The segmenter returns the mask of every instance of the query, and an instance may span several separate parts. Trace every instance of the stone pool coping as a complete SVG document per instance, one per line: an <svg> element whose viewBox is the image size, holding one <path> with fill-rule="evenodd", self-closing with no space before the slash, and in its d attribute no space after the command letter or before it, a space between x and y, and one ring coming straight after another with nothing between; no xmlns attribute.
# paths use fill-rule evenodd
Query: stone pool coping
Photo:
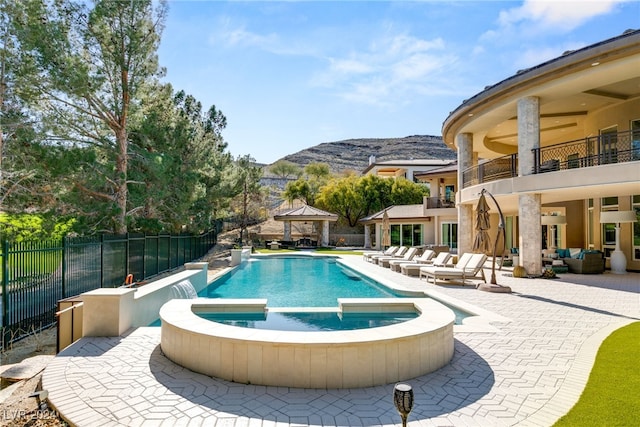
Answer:
<svg viewBox="0 0 640 427"><path fill-rule="evenodd" d="M162 351L173 362L199 373L240 383L307 388L345 388L375 386L410 379L436 370L449 363L453 356L454 344L453 334L454 312L433 299L419 298L339 299L340 309L347 311L394 312L415 309L420 313L418 317L398 324L368 329L308 332L264 330L236 327L206 320L193 313L198 310L252 312L266 310L266 299L213 299L201 298L193 300L171 300L160 309Z"/></svg>

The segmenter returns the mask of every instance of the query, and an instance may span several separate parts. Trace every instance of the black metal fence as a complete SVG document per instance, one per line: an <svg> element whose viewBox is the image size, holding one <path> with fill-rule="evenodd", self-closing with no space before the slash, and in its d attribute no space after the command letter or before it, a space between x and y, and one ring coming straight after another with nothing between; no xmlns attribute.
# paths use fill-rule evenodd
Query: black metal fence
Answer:
<svg viewBox="0 0 640 427"><path fill-rule="evenodd" d="M0 254L0 278L2 294L1 304L2 324L1 349L11 342L55 323L55 314L58 301L98 288L118 287L124 284L128 275L132 275L134 281L140 281L180 267L185 263L201 258L216 244L217 238L216 230L200 235L150 235L136 234L65 238L57 241L36 241L13 243L4 240Z"/></svg>

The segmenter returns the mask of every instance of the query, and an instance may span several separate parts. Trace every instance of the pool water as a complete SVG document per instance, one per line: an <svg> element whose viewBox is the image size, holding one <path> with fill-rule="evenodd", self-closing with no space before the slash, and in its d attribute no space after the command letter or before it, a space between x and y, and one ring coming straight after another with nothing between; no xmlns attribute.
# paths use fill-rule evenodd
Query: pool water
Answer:
<svg viewBox="0 0 640 427"><path fill-rule="evenodd" d="M205 319L233 326L270 330L311 332L316 331L341 331L371 328L391 325L419 317L417 312L385 313L345 313L340 315L336 312L308 312L286 313L278 312L258 313L239 313L219 312L217 313L197 313L197 315Z"/></svg>
<svg viewBox="0 0 640 427"><path fill-rule="evenodd" d="M327 257L303 257L288 256L284 257L253 258L228 274L213 282L199 293L198 296L212 298L266 298L268 307L338 307L337 298L398 298L404 296L394 292L373 280L354 271L336 262L335 258Z"/></svg>

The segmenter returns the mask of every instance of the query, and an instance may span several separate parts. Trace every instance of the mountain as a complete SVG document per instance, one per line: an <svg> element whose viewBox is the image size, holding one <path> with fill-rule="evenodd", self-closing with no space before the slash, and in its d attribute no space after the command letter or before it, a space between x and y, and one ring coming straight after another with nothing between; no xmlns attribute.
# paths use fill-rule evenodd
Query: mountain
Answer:
<svg viewBox="0 0 640 427"><path fill-rule="evenodd" d="M375 156L377 162L393 160L420 159L446 159L455 160L457 156L455 151L447 147L440 136L416 135L400 138L372 138L352 139L334 142L323 143L286 156L281 159L291 162L301 167L313 162L327 163L330 167L332 174L350 170L360 173L368 166L370 156ZM265 169L265 177L273 176L268 172L270 164Z"/></svg>

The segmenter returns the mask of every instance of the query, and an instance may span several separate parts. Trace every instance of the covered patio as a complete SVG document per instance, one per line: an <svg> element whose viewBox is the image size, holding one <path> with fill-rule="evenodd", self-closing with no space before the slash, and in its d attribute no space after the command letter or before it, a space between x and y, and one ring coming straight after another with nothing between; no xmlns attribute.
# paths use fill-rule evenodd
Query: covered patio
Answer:
<svg viewBox="0 0 640 427"><path fill-rule="evenodd" d="M289 210L274 216L275 221L284 221L284 226L283 241L291 241L291 225L292 221L307 222L312 222L316 231L315 240L317 246L329 246L329 223L334 222L338 220L338 215L310 206L305 205L300 207ZM301 240L304 240L304 246L313 246L313 240L310 235L309 238L305 237Z"/></svg>

